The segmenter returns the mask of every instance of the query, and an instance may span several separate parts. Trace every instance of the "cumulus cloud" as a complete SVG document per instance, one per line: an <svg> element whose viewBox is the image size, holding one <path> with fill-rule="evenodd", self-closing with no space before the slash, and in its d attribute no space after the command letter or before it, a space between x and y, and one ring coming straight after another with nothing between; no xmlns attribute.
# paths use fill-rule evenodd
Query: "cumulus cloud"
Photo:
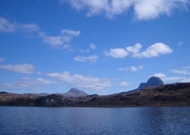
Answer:
<svg viewBox="0 0 190 135"><path fill-rule="evenodd" d="M126 47L126 49L128 52L132 54L132 56L136 56L134 55L139 54L140 50L142 47L142 45L138 43L133 46L130 46Z"/></svg>
<svg viewBox="0 0 190 135"><path fill-rule="evenodd" d="M114 49L110 49L110 51L106 51L103 53L107 56L110 56L116 59L119 58L125 58L128 54L126 50L122 48L116 48Z"/></svg>
<svg viewBox="0 0 190 135"><path fill-rule="evenodd" d="M150 46L144 51L142 52L132 53L132 56L135 57L141 58L146 57L144 58L158 57L160 55L171 53L172 53L172 49L168 46L163 43L156 43ZM139 50L140 52L140 47Z"/></svg>
<svg viewBox="0 0 190 135"><path fill-rule="evenodd" d="M93 90L97 90L99 91L104 90L109 87L111 87L111 83L112 84L110 80L108 79L102 78L104 79L94 77L92 76L84 76L79 74L75 74L73 75L69 73L71 72L66 71L62 73L48 73L47 76L55 79L59 81L61 81L69 83L77 87L84 88L92 89Z"/></svg>
<svg viewBox="0 0 190 135"><path fill-rule="evenodd" d="M109 52L105 51L104 53L106 56L110 56L114 58L124 58L128 55L131 55L132 57L139 58L148 58L157 57L161 55L172 53L173 51L169 46L164 44L165 43L156 43L148 47L145 51L141 51L142 45L138 43L133 46L129 46L125 48L120 48L112 49L111 48Z"/></svg>
<svg viewBox="0 0 190 135"><path fill-rule="evenodd" d="M134 6L135 17L139 20L146 20L153 19L158 17L162 14L170 15L171 11L174 7L175 1L161 0L140 0L142 1L138 1Z"/></svg>
<svg viewBox="0 0 190 135"><path fill-rule="evenodd" d="M127 71L128 70L132 72L136 72L143 69L145 67L142 65L138 66L134 66L128 67L121 67L117 69L120 71Z"/></svg>
<svg viewBox="0 0 190 135"><path fill-rule="evenodd" d="M186 6L183 6L189 4L189 0L95 0L59 0L63 3L66 2L70 4L71 6L77 10L81 10L86 11L86 16L91 17L89 16L100 15L102 14L106 16L104 17L110 18L114 17L114 16L122 14L126 12L131 9L134 13L134 19L137 20L149 20L157 18L161 16L162 15L166 15L168 16L173 13L175 9L182 9L186 10Z"/></svg>
<svg viewBox="0 0 190 135"><path fill-rule="evenodd" d="M93 55L89 56L85 57L87 56L75 56L74 59L75 61L82 62L88 62L95 63L98 59L99 57L96 55Z"/></svg>
<svg viewBox="0 0 190 135"><path fill-rule="evenodd" d="M13 65L9 64L11 65L0 65L0 69L2 69L11 71L19 73L30 74L34 72L35 68L33 65L29 64L17 64Z"/></svg>

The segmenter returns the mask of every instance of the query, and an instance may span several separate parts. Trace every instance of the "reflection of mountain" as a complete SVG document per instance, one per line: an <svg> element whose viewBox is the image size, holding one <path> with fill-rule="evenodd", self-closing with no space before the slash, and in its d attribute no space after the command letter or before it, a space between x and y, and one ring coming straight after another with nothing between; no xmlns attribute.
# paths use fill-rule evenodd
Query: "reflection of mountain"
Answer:
<svg viewBox="0 0 190 135"><path fill-rule="evenodd" d="M141 83L138 88L139 89L148 88L149 87L153 87L157 86L164 85L163 81L159 78L157 77L152 77L145 83Z"/></svg>
<svg viewBox="0 0 190 135"><path fill-rule="evenodd" d="M66 93L62 94L41 95L35 94L15 94L4 92L0 92L0 105L11 106L65 106L63 107L70 106L152 106L185 105L190 105L190 83L176 83L174 84L170 84L153 87L149 87L147 88L134 90L132 91L109 95L105 96L93 95L87 95L81 91L80 91L76 89L72 89Z"/></svg>

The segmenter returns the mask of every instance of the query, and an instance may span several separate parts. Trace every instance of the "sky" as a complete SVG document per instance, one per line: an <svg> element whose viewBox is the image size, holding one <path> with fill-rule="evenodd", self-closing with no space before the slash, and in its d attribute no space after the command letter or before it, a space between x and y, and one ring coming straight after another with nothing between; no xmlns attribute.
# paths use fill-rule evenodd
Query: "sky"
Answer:
<svg viewBox="0 0 190 135"><path fill-rule="evenodd" d="M190 82L190 62L189 58L190 44L190 0L44 0L0 0L0 91L16 93L63 93L72 88L76 88L84 91L89 94L97 94L104 95L132 90L138 87L141 82L145 82L152 76L156 76L161 78L165 84L180 82Z"/></svg>

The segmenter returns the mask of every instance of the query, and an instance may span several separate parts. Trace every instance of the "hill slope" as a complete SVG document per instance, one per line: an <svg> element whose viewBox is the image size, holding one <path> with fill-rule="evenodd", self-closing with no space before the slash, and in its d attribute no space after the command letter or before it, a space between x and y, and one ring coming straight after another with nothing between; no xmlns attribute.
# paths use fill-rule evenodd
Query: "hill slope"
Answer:
<svg viewBox="0 0 190 135"><path fill-rule="evenodd" d="M11 95L10 97L4 95L9 95L9 94L9 93L0 92L0 105L15 106L92 106L90 107L97 106L150 106L161 106L182 105L190 105L190 83L177 83L173 84L169 84L155 87L151 87L144 89L127 92L105 96L93 95L82 96L78 97L68 98L64 96L52 94L53 95L44 96L40 96L30 97L17 94L10 94ZM72 92L76 93L72 90L68 93Z"/></svg>

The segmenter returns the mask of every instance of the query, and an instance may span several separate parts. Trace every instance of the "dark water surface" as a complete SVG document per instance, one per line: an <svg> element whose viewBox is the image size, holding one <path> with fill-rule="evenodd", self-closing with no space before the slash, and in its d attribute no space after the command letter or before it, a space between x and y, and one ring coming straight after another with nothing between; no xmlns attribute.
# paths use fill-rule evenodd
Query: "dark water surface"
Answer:
<svg viewBox="0 0 190 135"><path fill-rule="evenodd" d="M190 107L145 107L103 108L56 108L34 107L0 107L0 135L190 135Z"/></svg>

